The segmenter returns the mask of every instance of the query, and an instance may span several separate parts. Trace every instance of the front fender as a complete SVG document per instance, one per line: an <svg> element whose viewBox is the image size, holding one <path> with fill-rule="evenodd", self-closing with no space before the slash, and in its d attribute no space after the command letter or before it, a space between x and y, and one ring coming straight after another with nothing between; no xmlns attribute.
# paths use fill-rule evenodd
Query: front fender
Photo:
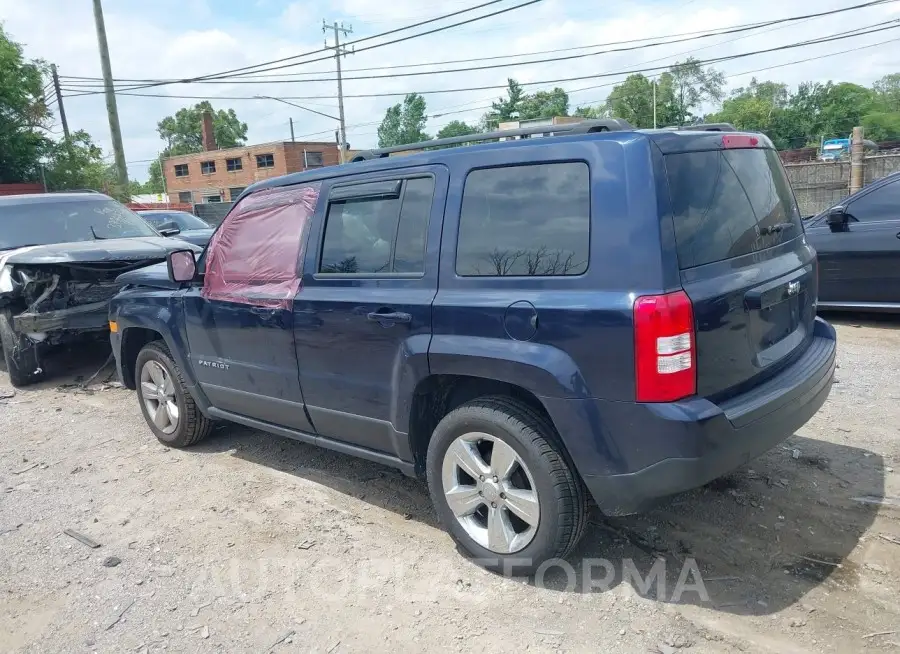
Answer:
<svg viewBox="0 0 900 654"><path fill-rule="evenodd" d="M113 340L113 351L118 363L121 362L121 347L127 330L131 328L142 328L154 331L161 335L175 362L179 367L185 382L197 402L205 407L207 403L197 395L197 380L190 362L181 294L177 294L164 290L135 289L121 291L110 304L110 320L117 322L118 332Z"/></svg>
<svg viewBox="0 0 900 654"><path fill-rule="evenodd" d="M523 388L540 397L575 399L590 396L586 383L578 367L568 354L553 346L538 343L479 337L447 335L435 335L432 340L429 352L429 363L432 374L452 374L472 376L506 382Z"/></svg>

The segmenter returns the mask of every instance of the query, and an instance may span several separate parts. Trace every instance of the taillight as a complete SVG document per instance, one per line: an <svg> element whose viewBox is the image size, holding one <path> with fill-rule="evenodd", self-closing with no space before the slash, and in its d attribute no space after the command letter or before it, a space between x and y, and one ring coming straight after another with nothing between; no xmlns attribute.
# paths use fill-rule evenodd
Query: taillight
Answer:
<svg viewBox="0 0 900 654"><path fill-rule="evenodd" d="M633 315L635 335L636 385L636 401L641 402L670 402L695 394L696 390L696 349L692 305L690 299L683 290L668 294L638 297L633 304Z"/></svg>

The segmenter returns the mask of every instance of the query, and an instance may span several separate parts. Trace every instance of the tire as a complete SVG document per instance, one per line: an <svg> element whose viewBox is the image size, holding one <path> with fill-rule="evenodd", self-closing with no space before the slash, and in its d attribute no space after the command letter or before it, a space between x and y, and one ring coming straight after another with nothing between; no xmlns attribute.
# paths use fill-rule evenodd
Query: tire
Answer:
<svg viewBox="0 0 900 654"><path fill-rule="evenodd" d="M29 385L40 381L46 376L39 362L38 344L33 342L25 334L18 334L13 330L12 313L9 309L0 310L0 341L7 370L12 385L18 387Z"/></svg>
<svg viewBox="0 0 900 654"><path fill-rule="evenodd" d="M555 429L547 418L526 404L509 397L487 397L470 401L447 414L435 429L428 447L426 467L429 490L440 521L459 547L482 567L509 575L533 575L546 561L565 558L582 537L588 514L587 493L558 439ZM466 456L473 444L477 438L476 453L488 448L478 465L492 465L498 441L512 450L516 459L510 481L491 484L493 472L481 482L462 470L454 453L463 452ZM492 549L490 519L492 515L506 526L493 533L515 534L511 539L499 538L504 547ZM481 501L481 506L472 514L459 519L451 507L446 490L450 486L464 514ZM503 461L511 458L509 450L503 449L497 467L504 468ZM513 497L530 499L513 511ZM528 514L534 525L521 519ZM494 510L487 504L495 498ZM480 489L476 498L471 488ZM472 436L479 433L488 438Z"/></svg>
<svg viewBox="0 0 900 654"><path fill-rule="evenodd" d="M141 410L148 425L160 442L170 447L183 448L196 444L208 436L212 431L213 423L201 413L187 389L180 370L173 360L168 349L163 341L154 341L144 346L137 356L135 367L136 392ZM162 401L148 394L142 380L142 372L149 363L148 371L153 370L158 372L157 365L165 372L165 384L157 384L152 376L147 379L147 384L166 387L165 397L172 399ZM164 412L156 423L153 419L157 412L151 415L148 402ZM177 407L173 426L173 416L171 410L171 403Z"/></svg>

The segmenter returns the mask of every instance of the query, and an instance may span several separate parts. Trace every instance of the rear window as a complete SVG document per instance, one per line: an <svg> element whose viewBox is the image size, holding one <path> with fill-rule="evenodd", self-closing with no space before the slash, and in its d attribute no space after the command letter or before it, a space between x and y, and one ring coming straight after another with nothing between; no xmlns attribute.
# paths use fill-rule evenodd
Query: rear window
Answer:
<svg viewBox="0 0 900 654"><path fill-rule="evenodd" d="M772 149L732 149L666 155L666 169L673 211L677 251L680 267L684 269L740 256L773 247L797 237L802 233L801 219L795 199L779 159Z"/></svg>

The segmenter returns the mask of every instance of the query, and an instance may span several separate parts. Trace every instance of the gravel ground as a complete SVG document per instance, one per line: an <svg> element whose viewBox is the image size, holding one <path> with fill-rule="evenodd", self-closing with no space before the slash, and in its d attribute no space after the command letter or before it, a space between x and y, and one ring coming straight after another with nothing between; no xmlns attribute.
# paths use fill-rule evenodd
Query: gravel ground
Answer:
<svg viewBox="0 0 900 654"><path fill-rule="evenodd" d="M821 412L785 444L739 471L704 488L672 498L645 515L607 520L597 513L568 570L556 567L539 580L505 579L482 571L460 556L436 523L425 484L374 464L235 426L221 426L210 440L186 451L166 449L150 436L133 393L100 382L80 390L72 374L41 387L13 392L0 374L0 590L0 650L22 652L359 652L390 648L395 651L679 652L897 652L900 642L900 468L900 321L840 320L838 382ZM103 352L78 352L57 364L89 375L103 360ZM70 529L99 543L95 549L64 533Z"/></svg>

